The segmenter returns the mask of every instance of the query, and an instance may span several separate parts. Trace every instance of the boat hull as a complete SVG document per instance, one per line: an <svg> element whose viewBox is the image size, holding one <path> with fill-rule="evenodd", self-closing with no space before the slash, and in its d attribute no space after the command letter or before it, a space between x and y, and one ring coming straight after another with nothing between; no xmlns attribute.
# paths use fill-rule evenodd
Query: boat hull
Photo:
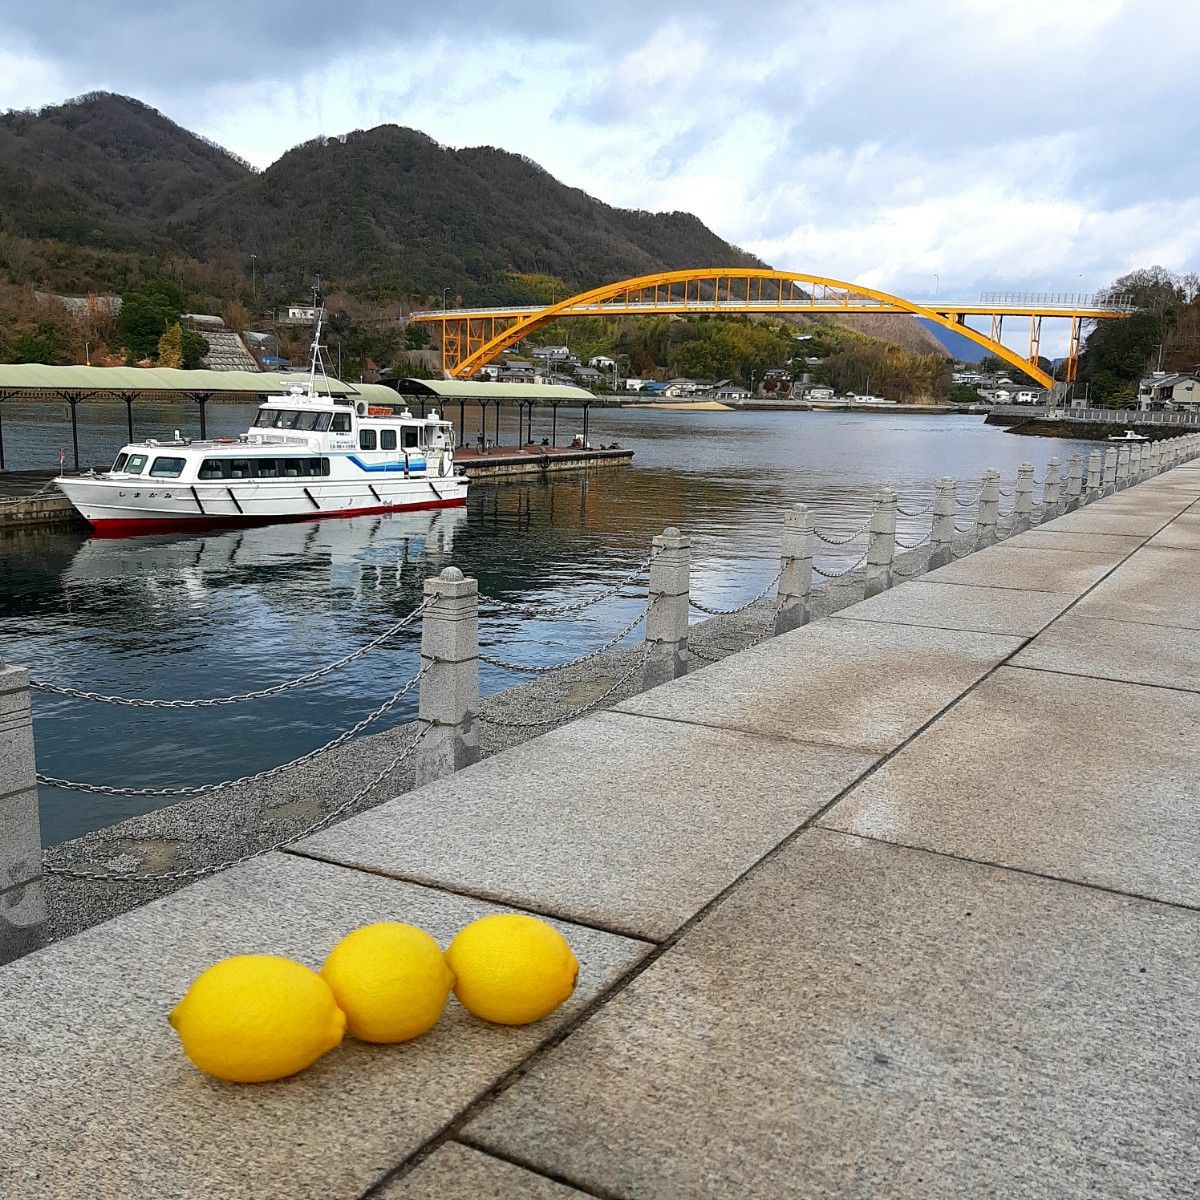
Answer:
<svg viewBox="0 0 1200 1200"><path fill-rule="evenodd" d="M64 477L55 482L99 536L126 537L144 534L333 519L461 506L466 504L467 480L457 476L443 476L361 487L326 479L308 479L299 484L187 485L133 487L126 481Z"/></svg>

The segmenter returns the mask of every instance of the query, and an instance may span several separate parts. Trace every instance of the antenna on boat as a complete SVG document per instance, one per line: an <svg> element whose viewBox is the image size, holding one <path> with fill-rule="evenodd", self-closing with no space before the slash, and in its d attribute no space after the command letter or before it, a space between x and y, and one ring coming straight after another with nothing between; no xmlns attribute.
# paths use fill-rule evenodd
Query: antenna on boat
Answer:
<svg viewBox="0 0 1200 1200"><path fill-rule="evenodd" d="M311 348L309 388L309 398L317 398L316 379L318 369L325 382L326 396L331 398L328 376L324 365L320 340L324 314L324 303L321 291L321 277L317 273L313 294L313 307L315 311L314 324L314 335Z"/></svg>

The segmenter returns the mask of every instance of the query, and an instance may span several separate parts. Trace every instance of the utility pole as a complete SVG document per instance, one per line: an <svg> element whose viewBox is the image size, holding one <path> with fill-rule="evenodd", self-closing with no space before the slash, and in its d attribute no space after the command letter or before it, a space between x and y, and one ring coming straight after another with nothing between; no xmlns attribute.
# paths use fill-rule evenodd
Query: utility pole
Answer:
<svg viewBox="0 0 1200 1200"><path fill-rule="evenodd" d="M252 295L256 307L257 301L256 263L257 255L252 253L250 256L252 265Z"/></svg>

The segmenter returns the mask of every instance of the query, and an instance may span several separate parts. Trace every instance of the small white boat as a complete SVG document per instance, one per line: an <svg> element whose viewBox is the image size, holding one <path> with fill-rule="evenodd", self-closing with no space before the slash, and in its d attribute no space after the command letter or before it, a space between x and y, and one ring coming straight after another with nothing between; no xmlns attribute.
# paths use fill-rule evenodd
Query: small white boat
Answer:
<svg viewBox="0 0 1200 1200"><path fill-rule="evenodd" d="M319 345L322 313L319 309L309 376L294 383L286 394L266 398L249 430L237 437L195 441L176 435L172 440L149 439L123 446L109 471L57 478L54 482L98 533L119 536L240 524L261 524L465 505L468 485L467 477L455 473L453 426L435 412L415 418L398 397L395 405L373 405L329 394ZM317 386L318 372L325 381L324 395Z"/></svg>
<svg viewBox="0 0 1200 1200"><path fill-rule="evenodd" d="M1122 435L1109 435L1107 440L1111 442L1144 442L1149 440L1146 436L1138 433L1131 429L1127 429Z"/></svg>

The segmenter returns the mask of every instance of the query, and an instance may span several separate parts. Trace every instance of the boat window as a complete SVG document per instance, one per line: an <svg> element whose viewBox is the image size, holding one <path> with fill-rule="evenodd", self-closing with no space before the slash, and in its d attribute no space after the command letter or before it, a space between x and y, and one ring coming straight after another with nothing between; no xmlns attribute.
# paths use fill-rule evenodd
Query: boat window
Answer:
<svg viewBox="0 0 1200 1200"><path fill-rule="evenodd" d="M159 477L174 478L180 476L185 465L185 459L181 457L170 457L158 456L154 460L149 473L151 477Z"/></svg>
<svg viewBox="0 0 1200 1200"><path fill-rule="evenodd" d="M293 426L296 430L305 431L316 431L320 426L319 424L322 414L318 412L303 412L298 414L298 418Z"/></svg>
<svg viewBox="0 0 1200 1200"><path fill-rule="evenodd" d="M257 478L276 478L278 475L278 460L271 458L253 459L254 472Z"/></svg>
<svg viewBox="0 0 1200 1200"><path fill-rule="evenodd" d="M198 478L202 480L211 479L220 479L226 476L229 460L208 458L201 463L198 473Z"/></svg>
<svg viewBox="0 0 1200 1200"><path fill-rule="evenodd" d="M141 474L145 466L147 459L146 455L135 454L130 456L126 465L126 471L131 474Z"/></svg>
<svg viewBox="0 0 1200 1200"><path fill-rule="evenodd" d="M395 429L384 429L380 431L380 448L383 450L395 450L397 447L397 435Z"/></svg>
<svg viewBox="0 0 1200 1200"><path fill-rule="evenodd" d="M231 459L229 462L229 477L234 479L247 478L250 476L250 461L247 459Z"/></svg>
<svg viewBox="0 0 1200 1200"><path fill-rule="evenodd" d="M372 450L376 449L376 431L371 429L364 428L360 430L360 449L367 450Z"/></svg>
<svg viewBox="0 0 1200 1200"><path fill-rule="evenodd" d="M406 426L403 430L403 434L404 438L403 443L405 449L410 449L418 447L420 443L419 430L414 426Z"/></svg>
<svg viewBox="0 0 1200 1200"><path fill-rule="evenodd" d="M129 456L127 453L120 453L117 457L113 465L112 470L114 472L119 472L123 470L128 460Z"/></svg>
<svg viewBox="0 0 1200 1200"><path fill-rule="evenodd" d="M351 428L351 421L349 413L338 413L332 415L332 430L336 432L349 433Z"/></svg>
<svg viewBox="0 0 1200 1200"><path fill-rule="evenodd" d="M260 408L256 415L254 423L254 427L273 427L278 410L264 408Z"/></svg>

